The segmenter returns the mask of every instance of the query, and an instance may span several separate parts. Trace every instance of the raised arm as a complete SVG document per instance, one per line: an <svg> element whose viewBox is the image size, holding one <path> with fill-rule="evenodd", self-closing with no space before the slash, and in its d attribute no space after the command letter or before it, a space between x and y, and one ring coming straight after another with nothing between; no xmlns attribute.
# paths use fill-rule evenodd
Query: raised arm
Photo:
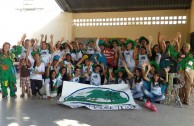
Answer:
<svg viewBox="0 0 194 126"><path fill-rule="evenodd" d="M44 38L44 34L41 34L41 38L40 42L42 43Z"/></svg>
<svg viewBox="0 0 194 126"><path fill-rule="evenodd" d="M168 83L168 73L170 69L171 68L165 68L166 78L165 82Z"/></svg>
<svg viewBox="0 0 194 126"><path fill-rule="evenodd" d="M54 69L56 72L57 75L58 73L57 66L60 65L58 64L64 60L63 57L60 57L59 61L54 65Z"/></svg>
<svg viewBox="0 0 194 126"><path fill-rule="evenodd" d="M51 42L49 43L50 47L51 54L54 53L53 44L53 37L55 36L52 35L50 36Z"/></svg>
<svg viewBox="0 0 194 126"><path fill-rule="evenodd" d="M150 45L152 44L148 43L150 44L146 45L146 50L148 51L149 57L152 57L152 53Z"/></svg>
<svg viewBox="0 0 194 126"><path fill-rule="evenodd" d="M108 73L109 71L109 76L111 80L115 80L115 79L112 75L113 72L113 68L109 68Z"/></svg>
<svg viewBox="0 0 194 126"><path fill-rule="evenodd" d="M148 69L145 75L144 74L144 79L148 81L149 81L151 80L147 77L149 72L150 72L151 68L150 64L149 66L148 64Z"/></svg>
<svg viewBox="0 0 194 126"><path fill-rule="evenodd" d="M47 35L45 35L45 40L43 41L47 42Z"/></svg>
<svg viewBox="0 0 194 126"><path fill-rule="evenodd" d="M74 50L73 49L72 45L68 42L66 42L70 48L70 50Z"/></svg>
<svg viewBox="0 0 194 126"><path fill-rule="evenodd" d="M158 32L158 44L160 48L162 51L163 52L165 52L164 47L163 49L164 43L164 37L163 35L162 37L160 32Z"/></svg>
<svg viewBox="0 0 194 126"><path fill-rule="evenodd" d="M25 58L24 59L26 60L26 64L29 65L28 61L28 57L30 52L30 48L32 44L31 45L31 41L29 41L28 44L28 46Z"/></svg>
<svg viewBox="0 0 194 126"><path fill-rule="evenodd" d="M76 65L76 66L81 67L81 63L85 60L82 58L81 59Z"/></svg>
<svg viewBox="0 0 194 126"><path fill-rule="evenodd" d="M131 72L128 68L125 61L123 60L122 59L122 64L126 71L129 76L132 77L134 76L132 72L131 74Z"/></svg>
<svg viewBox="0 0 194 126"><path fill-rule="evenodd" d="M100 38L97 38L96 41L96 48L97 52L101 52L101 50L98 44L99 44L99 42Z"/></svg>
<svg viewBox="0 0 194 126"><path fill-rule="evenodd" d="M33 50L36 51L37 51L37 47L39 40L37 39L35 39L35 45L33 46Z"/></svg>
<svg viewBox="0 0 194 126"><path fill-rule="evenodd" d="M176 41L177 48L177 52L180 52L180 45L182 36L181 32L179 32L177 33L178 41L177 43Z"/></svg>
<svg viewBox="0 0 194 126"><path fill-rule="evenodd" d="M69 76L71 80L72 78L71 69L72 65L70 64L69 65L68 63L67 68L69 72L68 74Z"/></svg>
<svg viewBox="0 0 194 126"><path fill-rule="evenodd" d="M104 64L105 63L100 63L100 65L102 69L102 75L106 76L106 70Z"/></svg>
<svg viewBox="0 0 194 126"><path fill-rule="evenodd" d="M50 59L49 63L46 70L46 75L48 78L50 71L50 67L52 64L52 59Z"/></svg>

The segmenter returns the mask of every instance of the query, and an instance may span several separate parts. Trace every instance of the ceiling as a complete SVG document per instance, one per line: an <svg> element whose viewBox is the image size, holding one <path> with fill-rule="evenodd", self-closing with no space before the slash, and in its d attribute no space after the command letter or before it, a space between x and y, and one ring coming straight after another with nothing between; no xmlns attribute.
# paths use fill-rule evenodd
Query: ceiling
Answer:
<svg viewBox="0 0 194 126"><path fill-rule="evenodd" d="M106 12L125 11L131 11L150 10L156 10L183 9L190 9L192 0L55 0L59 6L60 6L63 11L73 13L79 13L88 12L86 13L93 12Z"/></svg>

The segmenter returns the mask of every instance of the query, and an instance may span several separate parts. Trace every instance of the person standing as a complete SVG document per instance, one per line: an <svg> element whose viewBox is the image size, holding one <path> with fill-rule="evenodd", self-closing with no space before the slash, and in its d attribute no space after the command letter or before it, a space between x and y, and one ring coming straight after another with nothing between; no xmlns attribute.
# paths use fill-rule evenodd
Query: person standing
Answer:
<svg viewBox="0 0 194 126"><path fill-rule="evenodd" d="M8 96L7 88L9 87L10 89L10 95L11 97L15 97L15 98L17 97L15 93L16 89L17 89L16 86L16 75L15 77L16 72L14 67L13 64L15 55L16 55L20 54L22 49L21 46L19 46L21 44L21 40L20 42L18 42L18 47L17 45L16 50L13 50L11 53L10 50L11 44L7 42L4 43L2 49L0 53L0 80L2 91L2 98L5 98L5 100Z"/></svg>

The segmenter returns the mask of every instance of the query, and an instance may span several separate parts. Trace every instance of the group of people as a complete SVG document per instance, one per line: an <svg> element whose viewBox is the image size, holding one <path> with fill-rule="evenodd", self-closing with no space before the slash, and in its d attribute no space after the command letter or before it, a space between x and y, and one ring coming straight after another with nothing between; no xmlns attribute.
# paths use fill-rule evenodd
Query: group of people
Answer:
<svg viewBox="0 0 194 126"><path fill-rule="evenodd" d="M90 39L87 40L85 45L81 42L75 41L67 42L62 38L54 44L53 39L53 35L50 36L50 40L47 40L47 35L41 35L40 43L38 39L26 39L26 35L24 34L16 46L12 46L7 42L4 43L0 52L0 80L2 92L2 98L6 99L8 96L7 88L10 88L10 97L17 97L15 93L17 89L16 84L16 71L14 65L13 65L15 57L19 57L19 65L20 85L22 88L21 98L25 97L26 92L28 97L33 97L37 95L48 99L52 99L52 97L60 96L62 92L63 81L68 81L93 85L98 86L108 84L128 84L132 92L134 98L142 100L147 99L145 102L145 106L155 111L157 110L153 103L164 100L169 84L169 73L179 73L183 78L186 84L179 90L179 95L182 102L187 105L191 105L190 98L193 86L194 74L193 75L194 63L194 59L192 53L190 53L190 45L187 43L180 47L181 41L181 33L178 32L171 41L165 41L165 37L158 33L157 42L152 48L153 40L151 37L147 38L143 36L139 37L135 40L129 39L117 39L97 38L96 40Z"/></svg>

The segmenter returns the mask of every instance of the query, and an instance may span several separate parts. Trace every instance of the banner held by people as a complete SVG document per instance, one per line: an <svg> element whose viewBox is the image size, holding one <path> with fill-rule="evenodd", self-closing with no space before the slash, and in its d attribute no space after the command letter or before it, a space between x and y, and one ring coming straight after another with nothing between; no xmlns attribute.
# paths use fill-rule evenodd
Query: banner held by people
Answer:
<svg viewBox="0 0 194 126"><path fill-rule="evenodd" d="M127 84L115 84L109 85L95 86L91 85L83 84L72 82L64 81L63 84L63 89L62 94L58 102L60 104L68 106L72 108L76 108L85 106L86 107L92 110L113 110L132 109L140 109L140 108L135 102L132 96L131 91L128 86Z"/></svg>

